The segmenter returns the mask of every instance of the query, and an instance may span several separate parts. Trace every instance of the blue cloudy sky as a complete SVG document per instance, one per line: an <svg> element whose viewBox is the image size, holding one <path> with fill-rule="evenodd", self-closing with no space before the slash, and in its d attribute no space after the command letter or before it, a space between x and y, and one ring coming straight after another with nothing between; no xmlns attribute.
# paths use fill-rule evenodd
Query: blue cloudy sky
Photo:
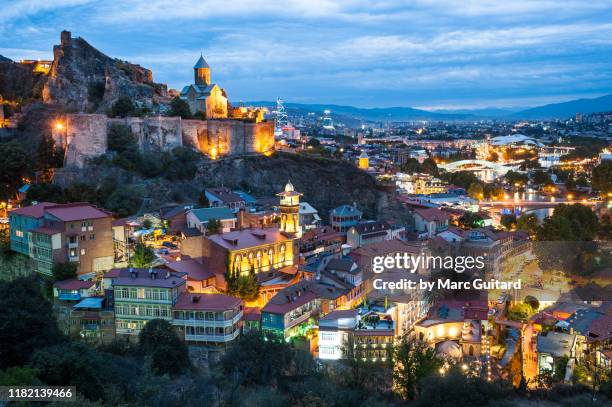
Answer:
<svg viewBox="0 0 612 407"><path fill-rule="evenodd" d="M612 0L570 0L448 0L378 1L284 0L274 1L242 0L211 1L203 0L134 0L112 1L62 0L0 0L0 53L11 58L51 58L53 44L59 43L59 31L66 28L106 53L153 69L155 80L179 88L192 80L192 67L202 50L211 67L213 81L226 88L232 101L272 100L279 96L291 102L346 104L365 107L384 106L446 107L450 108L530 106L582 97L591 97L612 93Z"/></svg>

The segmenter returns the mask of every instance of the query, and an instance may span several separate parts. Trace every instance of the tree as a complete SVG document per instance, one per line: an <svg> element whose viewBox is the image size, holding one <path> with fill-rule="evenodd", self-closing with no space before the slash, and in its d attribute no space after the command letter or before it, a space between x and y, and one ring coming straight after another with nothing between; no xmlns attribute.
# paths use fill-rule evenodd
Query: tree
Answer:
<svg viewBox="0 0 612 407"><path fill-rule="evenodd" d="M446 173L442 174L442 178L451 184L465 189L467 190L471 184L478 183L480 182L474 173L470 171L460 171L458 172L450 173Z"/></svg>
<svg viewBox="0 0 612 407"><path fill-rule="evenodd" d="M416 158L410 158L403 164L402 164L400 168L402 172L409 174L412 174L421 172L421 165Z"/></svg>
<svg viewBox="0 0 612 407"><path fill-rule="evenodd" d="M63 262L54 264L52 269L53 277L55 281L61 281L69 279L77 278L77 269L78 264L75 262Z"/></svg>
<svg viewBox="0 0 612 407"><path fill-rule="evenodd" d="M477 228L483 225L484 220L480 214L468 211L461 216L458 221L460 226L467 228Z"/></svg>
<svg viewBox="0 0 612 407"><path fill-rule="evenodd" d="M535 235L538 228L538 219L536 215L532 213L528 213L521 216L517 219L516 226L516 230L521 230L527 232L531 235Z"/></svg>
<svg viewBox="0 0 612 407"><path fill-rule="evenodd" d="M114 124L109 127L107 138L107 142L108 150L114 151L118 153L123 153L127 151L138 151L138 142L136 138L129 127L121 124Z"/></svg>
<svg viewBox="0 0 612 407"><path fill-rule="evenodd" d="M599 191L602 195L606 195L612 191L612 160L603 160L601 164L597 166L593 169L592 176L592 184L593 188Z"/></svg>
<svg viewBox="0 0 612 407"><path fill-rule="evenodd" d="M538 299L533 296L529 295L525 297L524 302L525 303L529 305L534 310L532 311L537 311L539 308L540 304Z"/></svg>
<svg viewBox="0 0 612 407"><path fill-rule="evenodd" d="M481 407L502 405L502 399L507 398L512 390L512 389L501 387L499 383L492 383L480 378L468 377L455 365L442 377L434 376L430 376L424 379L422 383L422 391L420 400L415 405L415 407L437 406L468 407L481 406Z"/></svg>
<svg viewBox="0 0 612 407"><path fill-rule="evenodd" d="M436 351L424 342L404 337L397 347L395 347L393 353L393 380L399 394L405 399L413 400L418 398L421 392L421 387L420 383L422 379L436 374L443 364L443 361L436 355Z"/></svg>
<svg viewBox="0 0 612 407"><path fill-rule="evenodd" d="M313 137L312 137L308 140L307 145L308 146L314 147L318 147L322 144L320 142L317 138Z"/></svg>
<svg viewBox="0 0 612 407"><path fill-rule="evenodd" d="M188 350L186 344L178 338L173 327L168 321L160 319L154 319L146 323L139 335L139 349L145 357L150 358L151 366L155 373L160 375L167 374L176 375L186 370L190 365Z"/></svg>
<svg viewBox="0 0 612 407"><path fill-rule="evenodd" d="M226 294L236 296L246 301L256 301L259 297L260 285L255 274L254 270L251 270L248 275L226 273L225 277L227 284Z"/></svg>
<svg viewBox="0 0 612 407"><path fill-rule="evenodd" d="M553 215L545 219L542 227L538 230L537 235L538 240L543 241L590 241L594 239L597 234L599 227L598 218L589 207L581 204L570 205L562 204L555 208Z"/></svg>
<svg viewBox="0 0 612 407"><path fill-rule="evenodd" d="M139 268L144 268L148 267L152 264L155 259L155 255L152 249L141 242L137 242L135 246L133 254L131 260L133 266Z"/></svg>
<svg viewBox="0 0 612 407"><path fill-rule="evenodd" d="M23 147L16 141L0 142L0 199L4 200L12 197L23 182L22 178L28 174L30 167L31 160Z"/></svg>
<svg viewBox="0 0 612 407"><path fill-rule="evenodd" d="M126 117L132 115L136 110L134 105L132 101L129 97L125 96L120 96L114 103L111 108L111 113L110 111L112 117Z"/></svg>
<svg viewBox="0 0 612 407"><path fill-rule="evenodd" d="M238 339L221 358L220 366L225 376L234 380L237 385L273 385L283 378L289 375L293 364L294 352L284 340L276 340L265 338L260 332L250 331Z"/></svg>
<svg viewBox="0 0 612 407"><path fill-rule="evenodd" d="M522 186L526 185L528 181L528 177L526 174L522 174L518 172L510 170L504 176L507 182L512 185L518 185Z"/></svg>
<svg viewBox="0 0 612 407"><path fill-rule="evenodd" d="M510 230L517 225L517 220L515 215L511 214L505 214L501 216L500 223L503 226L508 230Z"/></svg>
<svg viewBox="0 0 612 407"><path fill-rule="evenodd" d="M210 202L205 193L205 191L201 191L198 198L198 207L201 208L206 208L210 207Z"/></svg>
<svg viewBox="0 0 612 407"><path fill-rule="evenodd" d="M183 119L188 119L193 118L190 108L187 102L183 100L177 96L172 99L170 103L170 109L168 113L169 116L179 116Z"/></svg>
<svg viewBox="0 0 612 407"><path fill-rule="evenodd" d="M513 305L508 309L508 319L516 321L526 321L533 312L531 305L524 303L517 303Z"/></svg>
<svg viewBox="0 0 612 407"><path fill-rule="evenodd" d="M63 341L64 337L58 329L52 311L51 305L43 296L40 287L34 278L19 278L9 282L0 282L0 338L0 370L13 366L23 366L33 352L37 349Z"/></svg>
<svg viewBox="0 0 612 407"><path fill-rule="evenodd" d="M143 220L142 225L143 229L147 230L152 228L153 225L151 219L147 219L149 218Z"/></svg>
<svg viewBox="0 0 612 407"><path fill-rule="evenodd" d="M435 177L439 177L439 170L436 163L433 159L428 157L429 158L425 159L421 165L421 172L429 174Z"/></svg>
<svg viewBox="0 0 612 407"><path fill-rule="evenodd" d="M214 218L210 218L208 222L206 227L208 235L212 235L221 233L222 229L222 226L221 221Z"/></svg>
<svg viewBox="0 0 612 407"><path fill-rule="evenodd" d="M484 199L484 189L481 183L472 183L469 187L467 192L469 197L475 199L480 200Z"/></svg>
<svg viewBox="0 0 612 407"><path fill-rule="evenodd" d="M553 184L552 180L549 174L548 173L541 170L538 170L533 173L533 183L540 186L545 185L549 185Z"/></svg>
<svg viewBox="0 0 612 407"><path fill-rule="evenodd" d="M45 182L50 182L52 179L53 169L62 166L63 155L58 152L53 138L48 134L43 134L37 150L37 162L36 166L37 170L41 171L42 173L40 181Z"/></svg>

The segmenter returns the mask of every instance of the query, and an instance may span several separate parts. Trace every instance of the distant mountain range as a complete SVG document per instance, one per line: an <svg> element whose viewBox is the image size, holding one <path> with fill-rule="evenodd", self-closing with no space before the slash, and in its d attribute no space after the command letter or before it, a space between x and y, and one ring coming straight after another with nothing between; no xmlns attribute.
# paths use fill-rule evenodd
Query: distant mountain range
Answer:
<svg viewBox="0 0 612 407"><path fill-rule="evenodd" d="M523 109L504 109L495 107L480 109L454 109L430 111L408 107L366 108L329 104L305 104L285 102L285 107L291 112L306 114L310 112L320 114L326 109L330 110L333 116L342 116L356 120L371 121L399 121L422 120L469 120L489 118L514 120L521 119L565 119L573 116L578 112L585 114L607 111L612 111L612 94L590 99L580 99ZM266 106L274 109L277 102L265 101L244 102L249 105Z"/></svg>

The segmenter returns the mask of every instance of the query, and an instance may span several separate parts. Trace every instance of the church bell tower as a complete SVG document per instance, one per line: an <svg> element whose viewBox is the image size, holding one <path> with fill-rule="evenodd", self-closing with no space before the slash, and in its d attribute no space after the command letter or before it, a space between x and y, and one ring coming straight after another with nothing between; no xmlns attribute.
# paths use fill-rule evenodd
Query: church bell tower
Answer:
<svg viewBox="0 0 612 407"><path fill-rule="evenodd" d="M211 83L210 78L210 68L205 60L202 55L201 55L194 67L194 77L196 85L207 86Z"/></svg>
<svg viewBox="0 0 612 407"><path fill-rule="evenodd" d="M290 181L286 185L284 191L276 195L280 197L280 231L292 235L299 238L302 234L302 230L300 225L299 212L299 201L302 194L295 191L293 186Z"/></svg>

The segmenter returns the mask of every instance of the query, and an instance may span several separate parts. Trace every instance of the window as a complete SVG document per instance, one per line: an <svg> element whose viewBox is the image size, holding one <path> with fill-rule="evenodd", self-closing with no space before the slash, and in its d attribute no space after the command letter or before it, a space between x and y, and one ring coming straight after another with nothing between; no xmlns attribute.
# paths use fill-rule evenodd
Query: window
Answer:
<svg viewBox="0 0 612 407"><path fill-rule="evenodd" d="M86 237L85 235L81 235L80 238L81 241L85 241Z"/></svg>
<svg viewBox="0 0 612 407"><path fill-rule="evenodd" d="M83 247L80 252L81 255L85 255L86 251Z"/></svg>
<svg viewBox="0 0 612 407"><path fill-rule="evenodd" d="M95 240L95 234L90 234L89 239L91 240Z"/></svg>

